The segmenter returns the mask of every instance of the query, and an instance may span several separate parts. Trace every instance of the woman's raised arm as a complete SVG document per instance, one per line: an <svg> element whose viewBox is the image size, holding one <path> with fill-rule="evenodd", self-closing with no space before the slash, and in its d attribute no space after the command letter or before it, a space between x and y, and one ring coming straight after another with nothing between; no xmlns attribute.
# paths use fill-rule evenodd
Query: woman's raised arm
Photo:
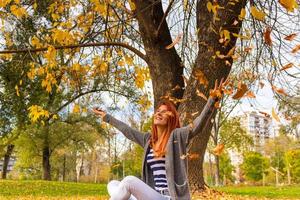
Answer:
<svg viewBox="0 0 300 200"><path fill-rule="evenodd" d="M188 143L190 142L192 138L203 131L203 130L206 126L211 120L212 117L215 110L215 103L219 101L222 97L223 93L223 87L227 85L228 84L228 80L226 80L223 84L223 78L222 78L219 85L218 84L217 79L215 83L214 89L210 91L210 96L200 115L194 120L192 125L189 126L191 126L191 130L189 133L188 139Z"/></svg>
<svg viewBox="0 0 300 200"><path fill-rule="evenodd" d="M142 133L137 130L132 128L123 122L106 113L106 112L98 108L94 108L93 111L94 113L102 118L102 120L110 124L116 128L123 133L125 137L126 137L130 140L142 146L143 147L145 146L146 142L145 138L146 134Z"/></svg>

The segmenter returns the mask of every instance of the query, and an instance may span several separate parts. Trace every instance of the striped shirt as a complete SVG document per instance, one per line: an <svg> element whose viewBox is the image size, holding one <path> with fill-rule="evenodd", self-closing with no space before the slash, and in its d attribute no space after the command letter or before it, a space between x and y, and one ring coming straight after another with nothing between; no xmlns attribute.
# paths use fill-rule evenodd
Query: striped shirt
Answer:
<svg viewBox="0 0 300 200"><path fill-rule="evenodd" d="M165 156L161 157L154 157L153 150L151 147L147 155L147 163L150 167L153 173L154 180L155 186L154 184L155 190L159 192L163 190L168 189L167 181L166 177L165 160Z"/></svg>

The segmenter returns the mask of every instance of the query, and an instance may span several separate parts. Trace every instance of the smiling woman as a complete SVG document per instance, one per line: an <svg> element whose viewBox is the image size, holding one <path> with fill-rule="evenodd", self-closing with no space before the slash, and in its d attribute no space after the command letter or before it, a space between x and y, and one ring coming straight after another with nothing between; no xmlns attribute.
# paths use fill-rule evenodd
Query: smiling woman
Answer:
<svg viewBox="0 0 300 200"><path fill-rule="evenodd" d="M193 137L203 129L210 120L216 103L222 95L225 84L222 79L219 85L216 82L205 107L199 116L194 120L193 124L185 127L180 127L179 119L179 115L173 103L166 100L160 102L155 110L151 133L142 133L133 129L126 124L116 119L101 109L94 109L93 112L97 115L101 116L103 120L120 130L127 138L135 142L144 148L144 155L142 177L143 181L133 176L127 176L121 181L112 180L108 185L108 192L111 196L111 200L133 200L137 199L148 200L154 200L182 199L186 200L191 199L188 182L187 169L187 147Z"/></svg>

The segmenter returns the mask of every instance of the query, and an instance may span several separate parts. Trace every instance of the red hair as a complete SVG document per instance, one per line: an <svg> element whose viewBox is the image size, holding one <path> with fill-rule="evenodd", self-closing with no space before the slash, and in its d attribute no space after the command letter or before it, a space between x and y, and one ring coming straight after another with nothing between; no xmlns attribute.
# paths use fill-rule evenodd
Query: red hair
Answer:
<svg viewBox="0 0 300 200"><path fill-rule="evenodd" d="M164 105L168 108L166 109L172 113L173 114L168 115L167 124L167 128L165 132L158 139L157 127L158 126L154 125L154 121L153 119L152 126L152 133L150 141L150 144L154 152L154 155L158 157L165 156L167 143L172 131L176 128L180 127L179 119L179 115L174 104L168 100L164 100L160 102L156 108L155 111L156 114L156 110L161 106Z"/></svg>

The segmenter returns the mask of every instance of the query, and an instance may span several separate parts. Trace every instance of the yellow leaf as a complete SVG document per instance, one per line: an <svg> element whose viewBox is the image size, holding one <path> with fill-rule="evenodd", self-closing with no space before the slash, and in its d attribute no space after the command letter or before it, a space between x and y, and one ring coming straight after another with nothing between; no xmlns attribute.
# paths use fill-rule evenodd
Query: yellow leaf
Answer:
<svg viewBox="0 0 300 200"><path fill-rule="evenodd" d="M12 5L10 8L11 13L16 16L16 17L20 19L24 17L27 17L28 15L27 10L26 12L25 8L21 7L19 7L16 5Z"/></svg>
<svg viewBox="0 0 300 200"><path fill-rule="evenodd" d="M17 86L16 84L15 88L17 96L20 96L18 84Z"/></svg>
<svg viewBox="0 0 300 200"><path fill-rule="evenodd" d="M127 1L129 2L130 8L132 11L136 10L136 6L134 2L131 0Z"/></svg>
<svg viewBox="0 0 300 200"><path fill-rule="evenodd" d="M208 11L211 12L213 7L212 3L209 1L208 1L206 6L207 6Z"/></svg>
<svg viewBox="0 0 300 200"><path fill-rule="evenodd" d="M293 10L298 8L298 4L296 0L279 0L280 4L287 9L287 11L291 12L295 11Z"/></svg>
<svg viewBox="0 0 300 200"><path fill-rule="evenodd" d="M243 8L242 7L239 17L238 15L239 20L243 20L245 18L246 14L246 10Z"/></svg>
<svg viewBox="0 0 300 200"><path fill-rule="evenodd" d="M3 8L7 6L12 0L0 0L0 7Z"/></svg>
<svg viewBox="0 0 300 200"><path fill-rule="evenodd" d="M77 104L75 104L73 108L73 113L79 113L80 111L80 106Z"/></svg>
<svg viewBox="0 0 300 200"><path fill-rule="evenodd" d="M272 117L278 122L280 122L280 119L276 113L274 108L272 108Z"/></svg>
<svg viewBox="0 0 300 200"><path fill-rule="evenodd" d="M254 6L251 6L250 11L253 17L258 20L263 21L264 21L264 19L266 15L263 11L259 10Z"/></svg>

